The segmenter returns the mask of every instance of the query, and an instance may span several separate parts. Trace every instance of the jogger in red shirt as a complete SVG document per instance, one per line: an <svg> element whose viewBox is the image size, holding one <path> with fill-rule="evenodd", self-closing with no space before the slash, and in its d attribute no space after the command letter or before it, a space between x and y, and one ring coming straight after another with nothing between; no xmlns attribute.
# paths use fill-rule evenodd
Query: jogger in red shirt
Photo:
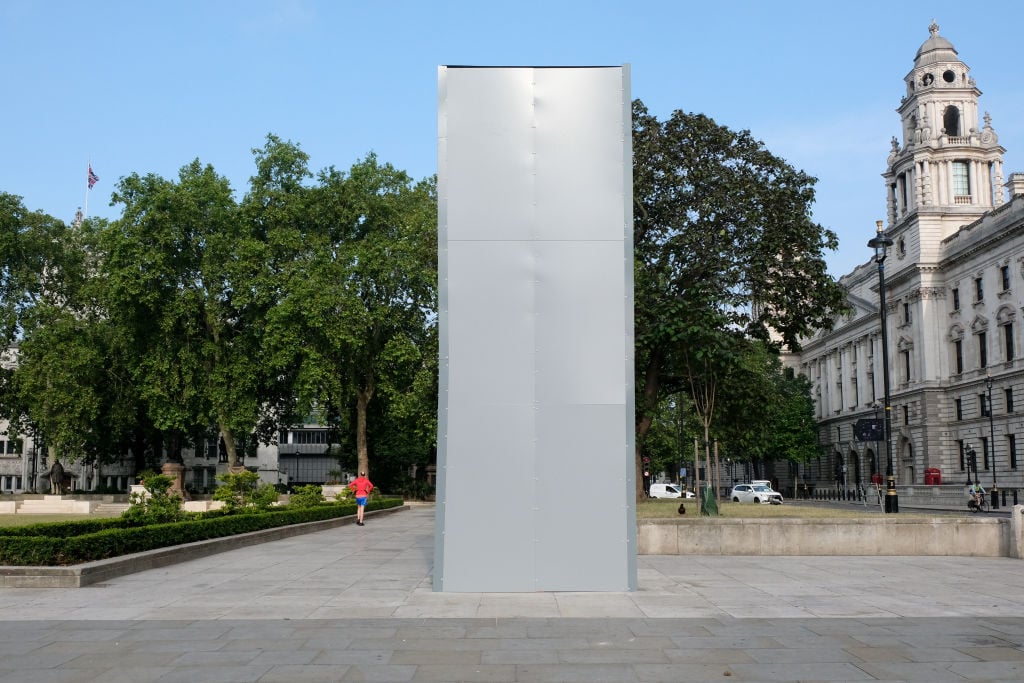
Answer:
<svg viewBox="0 0 1024 683"><path fill-rule="evenodd" d="M350 482L349 487L355 494L357 505L357 525L363 526L364 509L369 495L373 489L373 485L367 477L365 472L361 472L359 477Z"/></svg>

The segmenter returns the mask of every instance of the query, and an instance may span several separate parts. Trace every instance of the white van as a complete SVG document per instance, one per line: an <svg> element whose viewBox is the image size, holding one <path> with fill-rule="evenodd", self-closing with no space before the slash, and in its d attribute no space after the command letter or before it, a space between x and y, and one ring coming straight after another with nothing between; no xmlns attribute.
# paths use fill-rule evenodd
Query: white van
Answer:
<svg viewBox="0 0 1024 683"><path fill-rule="evenodd" d="M680 498L684 496L681 490L677 485L673 484L656 483L650 485L649 497L654 498Z"/></svg>

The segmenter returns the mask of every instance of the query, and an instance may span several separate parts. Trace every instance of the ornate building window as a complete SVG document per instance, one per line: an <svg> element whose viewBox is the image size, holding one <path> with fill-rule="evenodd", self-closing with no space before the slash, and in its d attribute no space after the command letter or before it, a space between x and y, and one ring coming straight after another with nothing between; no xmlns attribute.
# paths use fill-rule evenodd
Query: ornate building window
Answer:
<svg viewBox="0 0 1024 683"><path fill-rule="evenodd" d="M1001 329L1003 361L1007 363L1011 362L1015 356L1014 329L1013 322L1016 314L1014 309L1009 306L1002 306L996 314L996 321Z"/></svg>
<svg viewBox="0 0 1024 683"><path fill-rule="evenodd" d="M954 311L960 311L960 299L959 288L954 287L952 290L952 306Z"/></svg>
<svg viewBox="0 0 1024 683"><path fill-rule="evenodd" d="M954 199L954 204L971 204L970 199L971 191L969 173L969 167L967 161L954 161L952 165L952 180Z"/></svg>
<svg viewBox="0 0 1024 683"><path fill-rule="evenodd" d="M1013 391L1012 387L1009 387L1004 390L1006 413L1014 413L1014 406Z"/></svg>
<svg viewBox="0 0 1024 683"><path fill-rule="evenodd" d="M1001 283L1002 285L1002 291L1008 291L1011 289L1010 282L1010 269L1008 265L1005 265L1000 268Z"/></svg>
<svg viewBox="0 0 1024 683"><path fill-rule="evenodd" d="M1007 440L1007 444L1009 463L1010 469L1017 469L1017 463L1016 440L1014 434L1009 434L1006 436Z"/></svg>
<svg viewBox="0 0 1024 683"><path fill-rule="evenodd" d="M977 334L978 346L978 350L979 368L983 369L988 366L987 351L987 334L983 331Z"/></svg>
<svg viewBox="0 0 1024 683"><path fill-rule="evenodd" d="M960 324L955 324L950 329L946 338L951 344L951 375L961 375L964 370L963 342L964 330Z"/></svg>
<svg viewBox="0 0 1024 683"><path fill-rule="evenodd" d="M898 341L897 346L900 362L900 380L905 383L910 383L912 380L912 360L913 342L907 337L903 337Z"/></svg>
<svg viewBox="0 0 1024 683"><path fill-rule="evenodd" d="M946 135L952 137L956 137L961 135L960 130L960 113L957 107L951 105L947 106L943 114L943 125Z"/></svg>

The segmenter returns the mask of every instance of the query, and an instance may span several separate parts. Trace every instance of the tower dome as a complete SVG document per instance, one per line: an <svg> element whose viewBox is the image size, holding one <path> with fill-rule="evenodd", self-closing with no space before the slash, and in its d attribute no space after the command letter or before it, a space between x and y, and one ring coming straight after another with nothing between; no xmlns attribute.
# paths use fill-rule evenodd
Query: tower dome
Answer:
<svg viewBox="0 0 1024 683"><path fill-rule="evenodd" d="M958 61L958 54L950 41L939 35L939 25L933 20L929 27L930 36L917 51L914 64L915 68L941 62Z"/></svg>

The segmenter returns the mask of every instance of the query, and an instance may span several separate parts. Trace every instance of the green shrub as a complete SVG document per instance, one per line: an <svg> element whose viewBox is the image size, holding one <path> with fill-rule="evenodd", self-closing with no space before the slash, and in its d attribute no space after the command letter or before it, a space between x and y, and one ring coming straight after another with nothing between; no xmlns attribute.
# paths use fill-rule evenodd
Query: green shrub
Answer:
<svg viewBox="0 0 1024 683"><path fill-rule="evenodd" d="M184 519L184 512L182 508L183 500L179 494L171 489L174 481L171 477L164 475L149 474L142 482L146 493L131 493L129 500L131 505L121 516L130 523L137 526L172 522Z"/></svg>
<svg viewBox="0 0 1024 683"><path fill-rule="evenodd" d="M396 485L396 492L402 495L407 499L425 500L435 495L435 486L424 480L418 480L410 477L406 477Z"/></svg>
<svg viewBox="0 0 1024 683"><path fill-rule="evenodd" d="M273 503L278 500L278 493L274 486L267 484L259 484L259 474L246 470L236 473L223 473L218 479L224 483L215 489L212 499L224 502L226 510L230 512L247 512L265 510L269 509Z"/></svg>
<svg viewBox="0 0 1024 683"><path fill-rule="evenodd" d="M155 470L150 468L146 468L136 474L136 479L140 484L144 484L145 480L157 476L161 476L161 473Z"/></svg>
<svg viewBox="0 0 1024 683"><path fill-rule="evenodd" d="M317 485L306 485L295 488L290 497L289 503L289 507L297 508L308 507L319 505L325 502L321 486Z"/></svg>

